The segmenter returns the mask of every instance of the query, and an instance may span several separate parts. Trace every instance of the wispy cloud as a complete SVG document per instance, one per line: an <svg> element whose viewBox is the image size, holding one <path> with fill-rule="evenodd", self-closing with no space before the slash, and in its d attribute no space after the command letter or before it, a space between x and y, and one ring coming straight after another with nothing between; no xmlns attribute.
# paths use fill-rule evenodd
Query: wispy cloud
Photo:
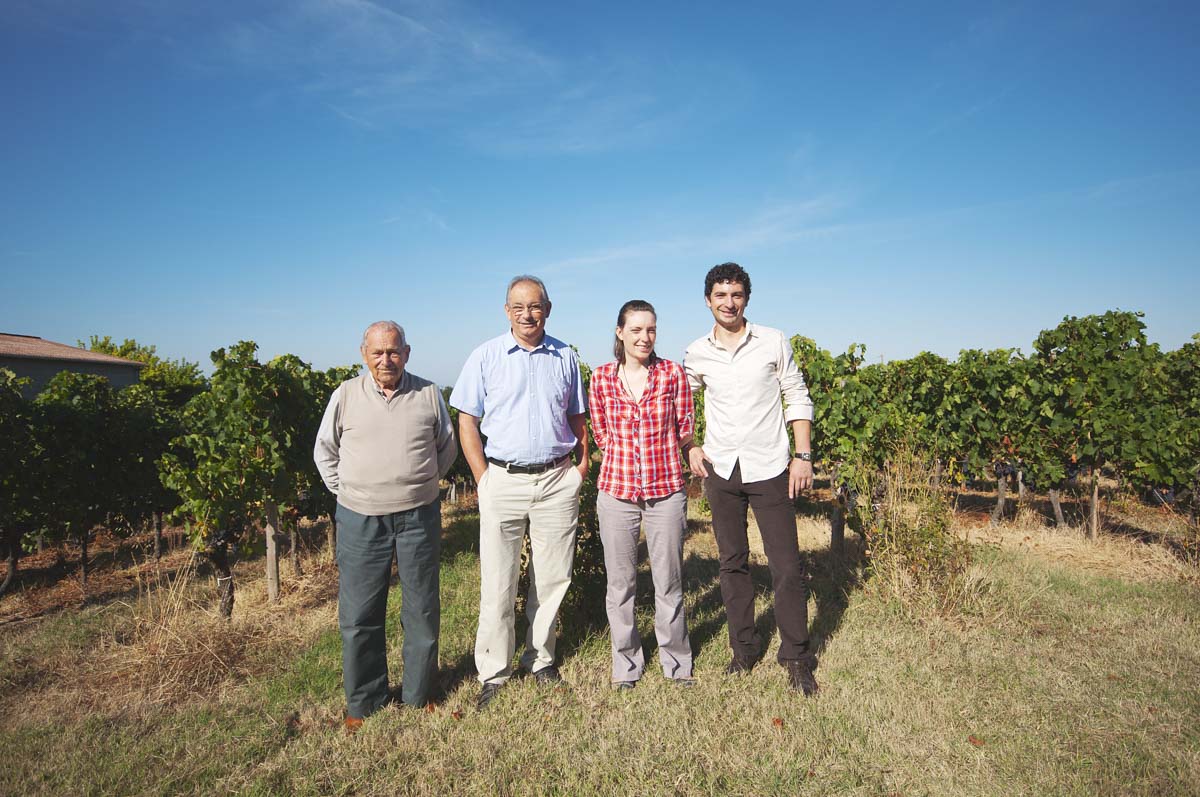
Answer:
<svg viewBox="0 0 1200 797"><path fill-rule="evenodd" d="M400 202L400 210L383 219L381 223L385 225L399 225L411 229L415 229L419 227L428 227L443 233L454 233L454 229L443 214L433 209L432 205L444 204L438 197L428 198L406 198Z"/></svg>
<svg viewBox="0 0 1200 797"><path fill-rule="evenodd" d="M1095 203L1139 204L1165 200L1180 193L1200 190L1200 169L1186 169L1172 172L1158 173L1053 191L1039 192L995 201L940 208L923 213L869 217L853 216L857 198L848 192L823 194L809 199L781 202L768 206L723 229L700 235L675 234L588 252L549 262L542 269L550 274L614 264L630 264L702 256L715 261L723 257L738 257L798 241L852 235L857 246L885 246L916 238L963 223L1016 214L1041 214L1049 210Z"/></svg>
<svg viewBox="0 0 1200 797"><path fill-rule="evenodd" d="M1196 191L1200 186L1200 168L1191 168L1132 177L1108 181L1084 190L1083 195L1092 200L1123 206L1138 205L1168 199L1181 193Z"/></svg>
<svg viewBox="0 0 1200 797"><path fill-rule="evenodd" d="M153 47L166 62L206 80L235 79L258 87L265 102L288 97L368 132L405 128L430 129L467 147L496 155L518 156L530 153L582 154L653 145L668 140L701 115L736 112L737 98L747 94L738 67L709 56L699 63L682 63L653 55L638 59L600 45L593 52L563 52L558 42L541 40L513 22L495 17L490 5L459 0L245 0L236 4L162 4L147 0L48 0L42 5L16 0L25 24L73 29L117 49L140 53Z"/></svg>
<svg viewBox="0 0 1200 797"><path fill-rule="evenodd" d="M311 0L230 23L214 37L211 58L242 69L275 73L300 92L320 98L338 116L366 130L401 126L443 129L469 147L494 154L515 155L546 152L580 154L649 145L665 139L701 112L712 113L706 94L738 80L738 69L716 64L693 66L687 81L674 80L678 70L641 59L610 55L553 55L518 31L459 3L412 2L387 5L377 0Z"/></svg>
<svg viewBox="0 0 1200 797"><path fill-rule="evenodd" d="M300 90L318 95L359 119L392 114L405 109L449 107L473 96L490 96L537 81L556 67L553 62L522 42L518 36L456 4L424 2L383 3L370 0L309 0L274 7L258 14L244 13L219 25L212 36L207 55L214 65L227 64L245 69L280 73Z"/></svg>
<svg viewBox="0 0 1200 797"><path fill-rule="evenodd" d="M731 256L739 256L806 238L835 235L845 230L848 226L829 221L829 217L849 207L849 196L829 194L811 199L778 203L764 209L726 228L709 234L695 235L678 234L657 239L621 245L566 258L546 264L543 270L549 273L588 268L619 262L635 264L646 260L697 256L720 257L727 253Z"/></svg>

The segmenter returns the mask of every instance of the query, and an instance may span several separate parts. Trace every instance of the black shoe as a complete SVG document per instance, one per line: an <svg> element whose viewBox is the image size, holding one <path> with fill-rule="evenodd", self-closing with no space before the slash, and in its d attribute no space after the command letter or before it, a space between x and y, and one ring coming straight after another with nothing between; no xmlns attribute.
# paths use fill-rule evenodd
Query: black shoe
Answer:
<svg viewBox="0 0 1200 797"><path fill-rule="evenodd" d="M787 671L791 690L800 691L807 697L814 695L818 690L818 685L816 681L813 669L813 662L811 658L804 658L796 660L791 660L781 663Z"/></svg>
<svg viewBox="0 0 1200 797"><path fill-rule="evenodd" d="M484 683L477 700L477 709L481 711L486 709L502 688L504 684L500 683Z"/></svg>
<svg viewBox="0 0 1200 797"><path fill-rule="evenodd" d="M620 681L613 684L613 689L616 691L631 691L636 687L637 683L636 681Z"/></svg>
<svg viewBox="0 0 1200 797"><path fill-rule="evenodd" d="M756 662L752 659L744 658L735 654L726 668L726 674L731 675L748 673L752 670Z"/></svg>
<svg viewBox="0 0 1200 797"><path fill-rule="evenodd" d="M553 664L533 673L533 677L537 685L543 687L555 687L565 684L558 670Z"/></svg>
<svg viewBox="0 0 1200 797"><path fill-rule="evenodd" d="M698 681L692 677L680 677L678 678L674 678L668 679L676 686L680 688L691 688L697 685Z"/></svg>

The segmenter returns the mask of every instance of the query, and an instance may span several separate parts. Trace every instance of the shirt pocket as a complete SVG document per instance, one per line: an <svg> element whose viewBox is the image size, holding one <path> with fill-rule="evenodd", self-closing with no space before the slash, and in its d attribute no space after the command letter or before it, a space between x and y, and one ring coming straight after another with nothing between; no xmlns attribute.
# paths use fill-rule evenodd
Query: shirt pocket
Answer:
<svg viewBox="0 0 1200 797"><path fill-rule="evenodd" d="M566 372L567 364L564 360L547 370L546 378L546 392L554 407L567 408L570 402L570 392L572 381Z"/></svg>
<svg viewBox="0 0 1200 797"><path fill-rule="evenodd" d="M659 393L643 404L643 413L647 419L657 426L674 427L674 402L670 394L664 392Z"/></svg>

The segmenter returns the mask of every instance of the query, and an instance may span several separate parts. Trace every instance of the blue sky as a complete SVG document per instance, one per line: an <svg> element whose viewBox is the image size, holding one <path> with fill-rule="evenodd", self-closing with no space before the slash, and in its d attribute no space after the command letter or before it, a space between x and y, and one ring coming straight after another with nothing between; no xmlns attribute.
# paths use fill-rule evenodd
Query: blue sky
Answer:
<svg viewBox="0 0 1200 797"><path fill-rule="evenodd" d="M71 343L94 334L130 337L206 366L211 349L252 338L267 357L290 351L321 367L355 361L362 327L383 317L405 324L413 347L411 371L451 384L471 347L504 330L503 292L509 276L529 271L546 279L555 306L548 327L596 366L608 358L616 310L628 298L645 298L659 307L659 353L674 359L712 323L703 301L703 275L716 262L739 261L754 279L748 317L838 350L863 341L872 360L908 357L925 349L953 358L962 347L1022 347L1063 318L1118 308L1144 310L1151 339L1174 349L1200 329L1200 5L1193 2L931 3L480 3L327 1L206 3L9 0L0 5L0 330Z"/></svg>

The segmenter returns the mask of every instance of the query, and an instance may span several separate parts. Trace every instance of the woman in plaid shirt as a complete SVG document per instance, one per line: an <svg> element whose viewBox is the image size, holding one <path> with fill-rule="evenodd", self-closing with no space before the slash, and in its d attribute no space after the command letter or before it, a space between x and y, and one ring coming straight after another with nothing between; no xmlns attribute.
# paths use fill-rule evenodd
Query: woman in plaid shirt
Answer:
<svg viewBox="0 0 1200 797"><path fill-rule="evenodd" d="M692 394L682 367L655 355L656 315L651 304L637 299L624 303L619 312L614 345L615 361L598 367L591 380L589 406L594 439L604 453L599 479L597 506L607 574L606 608L611 630L613 685L619 689L632 689L643 673L645 662L635 617L636 574L639 532L644 525L655 593L655 629L664 676L681 684L692 685L692 655L685 617L682 584L682 544L687 504L679 449L690 446L694 423Z"/></svg>

